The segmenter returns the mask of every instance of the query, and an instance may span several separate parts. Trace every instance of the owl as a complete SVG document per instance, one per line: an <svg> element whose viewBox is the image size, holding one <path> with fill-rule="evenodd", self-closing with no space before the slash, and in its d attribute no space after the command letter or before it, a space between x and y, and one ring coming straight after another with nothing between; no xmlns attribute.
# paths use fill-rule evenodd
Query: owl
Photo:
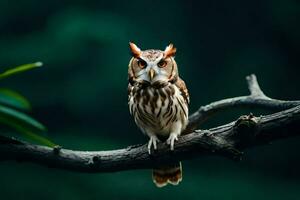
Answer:
<svg viewBox="0 0 300 200"><path fill-rule="evenodd" d="M130 42L129 45L132 57L129 63L128 70L128 101L130 113L133 117L135 122L142 132L149 137L148 148L149 155L153 150L157 150L157 143L161 142L165 142L169 145L171 150L174 150L175 143L182 131L186 128L188 121L188 110L189 96L188 91L184 82L179 76L178 71L177 64L174 57L177 49L171 44L166 47L165 50L142 50L133 43ZM153 169L152 176L154 182L158 187L162 187L168 184L177 185L182 179L182 170L181 163L172 164Z"/></svg>

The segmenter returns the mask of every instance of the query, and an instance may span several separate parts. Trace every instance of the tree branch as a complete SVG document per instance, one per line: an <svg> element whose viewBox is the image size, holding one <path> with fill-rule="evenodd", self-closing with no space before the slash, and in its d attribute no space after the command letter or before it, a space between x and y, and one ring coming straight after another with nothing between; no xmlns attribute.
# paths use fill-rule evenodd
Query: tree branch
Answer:
<svg viewBox="0 0 300 200"><path fill-rule="evenodd" d="M216 101L204 106L202 106L194 113L189 117L189 124L187 128L188 132L190 132L196 129L198 125L202 124L208 119L220 112L230 108L241 107L253 107L253 106L257 107L277 110L277 111L291 108L300 105L300 101L286 101L274 99L267 97L261 90L256 78L257 77L253 74L246 77L247 82L250 93L250 95L230 98L225 99L218 101Z"/></svg>
<svg viewBox="0 0 300 200"><path fill-rule="evenodd" d="M264 95L260 88L254 75L246 77L251 95L221 100L202 107L190 117L190 130L198 124L202 123L214 114L228 108L239 106L260 106L268 108L287 109L270 115L256 117L251 114L246 116L242 116L237 120L228 124L206 130L195 130L191 133L180 137L178 142L176 142L174 151L170 151L169 146L164 143L160 143L156 151L149 155L146 145L140 145L130 146L124 149L105 151L75 151L66 149L52 148L22 142L12 139L0 139L0 161L8 160L27 161L51 167L75 171L88 172L109 172L132 169L151 168L164 163L168 163L192 158L203 154L218 155L224 156L235 159L239 159L242 154L241 150L258 145L267 144L271 141L293 136L300 135L300 101L284 101L272 99Z"/></svg>

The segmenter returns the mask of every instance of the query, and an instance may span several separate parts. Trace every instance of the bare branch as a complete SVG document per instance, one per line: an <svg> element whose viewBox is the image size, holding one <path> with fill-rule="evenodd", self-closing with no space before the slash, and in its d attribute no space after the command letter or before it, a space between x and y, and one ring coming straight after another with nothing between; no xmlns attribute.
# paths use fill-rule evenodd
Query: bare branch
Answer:
<svg viewBox="0 0 300 200"><path fill-rule="evenodd" d="M253 74L246 77L247 82L250 93L250 95L237 97L229 98L214 102L204 106L202 106L194 113L190 115L189 120L189 124L187 128L187 132L191 132L196 129L198 125L203 124L207 119L211 118L215 114L230 108L241 107L253 107L253 106L257 107L277 110L277 111L291 108L300 105L300 101L286 101L274 99L267 97L262 91L257 81L256 76Z"/></svg>
<svg viewBox="0 0 300 200"><path fill-rule="evenodd" d="M190 134L182 136L176 144L174 151L170 151L169 146L164 143L160 143L157 150L151 155L149 155L146 145L138 146L130 146L124 149L108 151L76 151L64 149L57 150L47 147L23 143L24 144L6 144L0 145L0 160L8 160L27 161L47 166L75 171L88 172L109 172L132 169L151 168L159 164L188 159L205 154L220 155L232 158L238 158L242 155L240 151L248 147L264 144L277 139L294 136L295 135L300 135L300 106L270 115L260 117L248 116L243 116L236 121L225 125L207 130L196 131Z"/></svg>
<svg viewBox="0 0 300 200"><path fill-rule="evenodd" d="M255 75L247 77L249 89L251 93L249 96L244 96L221 100L202 107L195 113L190 118L191 127L201 123L213 114L227 108L239 106L248 106L252 105L286 110L269 115L257 117L252 115L242 116L237 120L228 124L207 130L196 130L189 134L181 136L176 144L174 151L170 151L169 146L164 143L160 143L156 151L149 155L146 145L140 145L130 146L124 149L105 151L78 151L56 148L52 148L20 142L14 139L0 138L0 161L13 160L31 162L50 167L83 172L109 172L132 169L151 168L166 163L189 159L201 155L205 154L226 156L230 158L239 159L242 154L241 150L258 145L267 144L271 141L292 136L300 135L300 101L282 101L269 98L263 94L258 84Z"/></svg>

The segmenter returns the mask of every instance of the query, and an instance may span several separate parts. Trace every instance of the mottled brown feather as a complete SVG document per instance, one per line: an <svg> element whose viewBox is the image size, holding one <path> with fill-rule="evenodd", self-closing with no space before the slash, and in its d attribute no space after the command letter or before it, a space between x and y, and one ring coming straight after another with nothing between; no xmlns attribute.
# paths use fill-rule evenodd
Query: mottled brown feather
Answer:
<svg viewBox="0 0 300 200"><path fill-rule="evenodd" d="M141 53L141 52L140 48L136 47L138 46L134 44L135 43L129 42L129 45L132 56L136 58L140 57Z"/></svg>
<svg viewBox="0 0 300 200"><path fill-rule="evenodd" d="M177 49L173 46L172 42L171 44L169 44L166 48L164 52L164 57L167 58L167 57L171 57L175 56L176 50Z"/></svg>
<svg viewBox="0 0 300 200"><path fill-rule="evenodd" d="M178 185L179 183L182 179L182 170L181 163L179 162L173 165L160 167L160 168L153 169L152 175L153 181L158 187L162 187L168 184L169 183L173 185Z"/></svg>
<svg viewBox="0 0 300 200"><path fill-rule="evenodd" d="M175 84L179 89L186 102L187 103L189 104L190 102L188 90L184 81L179 77L178 77L176 82L175 83Z"/></svg>

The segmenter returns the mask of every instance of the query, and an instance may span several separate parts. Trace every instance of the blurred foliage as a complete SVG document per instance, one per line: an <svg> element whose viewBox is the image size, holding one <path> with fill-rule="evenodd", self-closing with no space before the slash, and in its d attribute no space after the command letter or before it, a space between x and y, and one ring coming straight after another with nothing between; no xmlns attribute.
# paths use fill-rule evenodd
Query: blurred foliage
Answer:
<svg viewBox="0 0 300 200"><path fill-rule="evenodd" d="M40 123L26 114L18 110L27 111L31 110L30 104L26 98L14 91L7 89L0 88L0 123L7 125L13 128L20 133L21 133L31 140L51 147L56 145L46 138L38 134L45 132L46 128ZM11 76L20 73L42 66L42 62L37 62L35 63L27 64L16 67L8 70L0 74L0 80Z"/></svg>
<svg viewBox="0 0 300 200"><path fill-rule="evenodd" d="M134 41L143 49L154 48L163 49L170 42L174 43L178 50L176 57L180 74L187 84L191 97L190 112L212 101L248 93L244 77L251 73L255 73L264 92L271 97L282 99L300 99L299 85L300 62L299 58L300 34L300 3L295 0L264 0L242 1L235 0L219 1L182 1L178 0L168 1L123 1L119 0L103 1L96 0L80 1L55 0L49 1L26 0L0 1L0 63L4 66L13 66L17 63L28 63L33 60L42 60L47 66L40 71L34 70L16 79L2 79L1 83L3 87L22 92L34 106L33 116L49 127L49 136L66 148L85 150L100 150L121 148L133 144L146 142L147 138L140 133L129 114L127 106L127 68L129 60L128 41ZM28 164L7 163L0 165L2 181L1 193L8 198L49 199L139 199L169 198L212 199L296 199L300 194L298 188L300 179L299 138L295 138L245 152L245 160L238 163L219 158L201 158L183 163L184 175L183 183L176 187L158 189L152 184L150 170L145 170L104 174L80 174L52 169L48 169ZM207 128L228 122L250 111L257 115L271 112L257 109L243 109L229 111L215 117L200 128Z"/></svg>
<svg viewBox="0 0 300 200"><path fill-rule="evenodd" d="M0 74L0 79L6 78L16 74L24 72L30 70L34 68L41 67L42 65L42 63L40 62L35 62L37 63L32 63L19 66L8 70Z"/></svg>

